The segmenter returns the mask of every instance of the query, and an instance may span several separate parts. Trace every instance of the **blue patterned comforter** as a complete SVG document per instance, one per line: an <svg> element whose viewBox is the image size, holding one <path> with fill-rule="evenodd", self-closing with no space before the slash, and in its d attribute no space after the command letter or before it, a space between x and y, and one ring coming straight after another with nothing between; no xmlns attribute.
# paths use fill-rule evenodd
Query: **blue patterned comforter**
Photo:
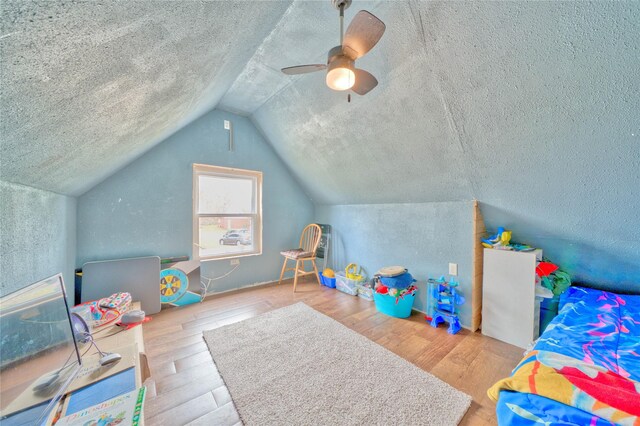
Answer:
<svg viewBox="0 0 640 426"><path fill-rule="evenodd" d="M570 287L561 297L559 314L549 325L533 349L545 353L560 354L593 366L602 367L634 382L640 381L640 296L621 295L609 292L578 287ZM608 425L612 423L593 414L532 393L524 393L502 390L497 405L498 422L502 425L538 425L542 424L575 425ZM640 383L637 386L640 393Z"/></svg>

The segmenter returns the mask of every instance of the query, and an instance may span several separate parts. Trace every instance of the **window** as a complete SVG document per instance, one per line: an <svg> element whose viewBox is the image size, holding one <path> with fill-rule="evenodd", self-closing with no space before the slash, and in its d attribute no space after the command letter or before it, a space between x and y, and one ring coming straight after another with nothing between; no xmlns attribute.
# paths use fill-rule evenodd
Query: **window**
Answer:
<svg viewBox="0 0 640 426"><path fill-rule="evenodd" d="M262 172L221 167L198 164L193 164L193 228L194 256L202 260L219 259L262 254L262 209L261 204L262 182Z"/></svg>

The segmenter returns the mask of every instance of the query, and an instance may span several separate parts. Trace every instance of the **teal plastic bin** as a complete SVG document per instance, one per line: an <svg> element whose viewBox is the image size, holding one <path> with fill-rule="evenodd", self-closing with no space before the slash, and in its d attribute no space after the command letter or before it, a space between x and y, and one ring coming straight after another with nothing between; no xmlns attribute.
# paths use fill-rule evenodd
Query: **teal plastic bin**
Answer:
<svg viewBox="0 0 640 426"><path fill-rule="evenodd" d="M388 295L380 294L374 291L374 300L377 310L380 312L393 317L402 318L406 318L410 316L415 297L415 293L412 295L406 295L402 298L399 298L396 304L396 298Z"/></svg>
<svg viewBox="0 0 640 426"><path fill-rule="evenodd" d="M540 334L542 334L551 321L558 315L559 300L561 296L557 295L552 298L543 298L541 302L540 317L540 321L539 328Z"/></svg>
<svg viewBox="0 0 640 426"><path fill-rule="evenodd" d="M545 309L556 313L558 312L560 296L556 295L552 298L543 298L541 302L541 309Z"/></svg>

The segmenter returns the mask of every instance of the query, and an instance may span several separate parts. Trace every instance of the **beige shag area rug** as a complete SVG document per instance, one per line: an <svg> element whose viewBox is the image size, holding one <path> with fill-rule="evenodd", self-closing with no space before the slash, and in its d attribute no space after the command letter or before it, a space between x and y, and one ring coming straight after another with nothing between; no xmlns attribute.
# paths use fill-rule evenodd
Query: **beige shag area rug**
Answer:
<svg viewBox="0 0 640 426"><path fill-rule="evenodd" d="M298 303L253 318L203 333L204 338L244 423L250 425L456 425L472 403L470 397L370 340L302 303Z"/></svg>

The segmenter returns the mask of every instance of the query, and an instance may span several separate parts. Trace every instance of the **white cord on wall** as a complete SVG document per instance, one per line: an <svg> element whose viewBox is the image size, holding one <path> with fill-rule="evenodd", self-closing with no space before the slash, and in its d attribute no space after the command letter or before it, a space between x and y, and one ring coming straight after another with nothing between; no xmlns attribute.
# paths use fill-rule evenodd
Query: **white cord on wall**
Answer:
<svg viewBox="0 0 640 426"><path fill-rule="evenodd" d="M202 289L203 290L201 296L201 302L202 302L208 293L209 288L212 282L218 280L222 279L228 276L236 270L239 266L239 264L236 264L232 269L223 275L214 278L206 277L202 276L200 281Z"/></svg>

